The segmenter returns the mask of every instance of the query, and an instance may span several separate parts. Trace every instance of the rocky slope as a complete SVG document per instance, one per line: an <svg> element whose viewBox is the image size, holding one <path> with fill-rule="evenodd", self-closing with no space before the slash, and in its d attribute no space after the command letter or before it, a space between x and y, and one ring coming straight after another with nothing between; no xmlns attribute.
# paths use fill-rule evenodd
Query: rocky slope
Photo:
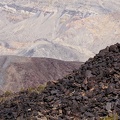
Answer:
<svg viewBox="0 0 120 120"><path fill-rule="evenodd" d="M119 42L120 34L120 0L71 0L30 0L0 0L0 52L1 55L18 55L36 57L45 57L71 61L85 61L89 58L94 56L99 50L104 48L108 45L114 44Z"/></svg>
<svg viewBox="0 0 120 120"><path fill-rule="evenodd" d="M46 58L29 58L25 57L9 56L0 56L0 91L4 91L2 92L8 91L12 91L16 92L22 90L20 89L25 89L30 87L34 87L40 85L40 84L44 84L49 80L55 80L59 79L68 74L75 69L79 67L80 67L81 63L79 62L66 62L58 60Z"/></svg>
<svg viewBox="0 0 120 120"><path fill-rule="evenodd" d="M34 120L69 120L92 120L94 119L99 120L99 117L102 117L107 115L111 116L111 114L113 114L115 119L120 116L120 44L116 44L102 50L93 58L91 58L77 70L76 70L70 75L56 82L48 82L46 87L44 91L41 93L25 91L20 93L16 95L16 97L6 100L8 101L2 102L0 104L0 119L23 120L29 119Z"/></svg>

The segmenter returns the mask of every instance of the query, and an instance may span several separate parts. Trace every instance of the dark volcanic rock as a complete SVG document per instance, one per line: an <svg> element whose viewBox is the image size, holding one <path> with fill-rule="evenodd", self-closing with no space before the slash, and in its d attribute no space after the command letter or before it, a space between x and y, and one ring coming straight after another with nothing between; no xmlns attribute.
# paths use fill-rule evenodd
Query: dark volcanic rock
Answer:
<svg viewBox="0 0 120 120"><path fill-rule="evenodd" d="M95 56L96 57L90 59L77 70L73 71L73 73L56 82L50 81L44 91L40 94L35 94L27 92L21 93L17 96L10 100L10 99L5 102L0 103L0 118L3 119L15 119L20 117L24 120L29 119L33 119L33 114L36 110L38 114L35 114L37 119L41 117L42 120L81 120L87 119L88 120L99 119L99 117L104 117L102 116L110 115L112 111L112 113L117 113L120 117L120 44L115 44L115 45L108 47L105 49L100 51L100 53ZM16 116L15 117L14 112L16 112ZM10 114L9 112L10 109Z"/></svg>

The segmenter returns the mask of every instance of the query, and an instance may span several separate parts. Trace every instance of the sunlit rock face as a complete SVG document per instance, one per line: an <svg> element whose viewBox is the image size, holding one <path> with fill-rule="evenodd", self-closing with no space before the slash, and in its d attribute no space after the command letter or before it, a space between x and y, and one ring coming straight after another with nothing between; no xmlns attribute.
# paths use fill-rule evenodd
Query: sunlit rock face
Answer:
<svg viewBox="0 0 120 120"><path fill-rule="evenodd" d="M58 0L23 0L25 1L19 0L0 0L0 50L2 55L17 55L24 56L39 57L56 58L61 60L82 61L86 61L89 57L93 57L99 50L117 42L120 42L120 1L118 0Z"/></svg>

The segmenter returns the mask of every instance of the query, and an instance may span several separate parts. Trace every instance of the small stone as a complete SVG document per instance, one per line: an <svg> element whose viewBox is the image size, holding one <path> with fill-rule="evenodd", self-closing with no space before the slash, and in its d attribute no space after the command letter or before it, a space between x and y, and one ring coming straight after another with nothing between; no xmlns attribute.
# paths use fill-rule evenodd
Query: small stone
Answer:
<svg viewBox="0 0 120 120"><path fill-rule="evenodd" d="M109 102L107 102L106 107L106 109L108 112L111 111L112 104Z"/></svg>
<svg viewBox="0 0 120 120"><path fill-rule="evenodd" d="M59 114L62 114L62 110L59 110Z"/></svg>
<svg viewBox="0 0 120 120"><path fill-rule="evenodd" d="M89 112L85 112L85 115L89 117L94 117L94 115L93 114Z"/></svg>
<svg viewBox="0 0 120 120"><path fill-rule="evenodd" d="M33 109L29 108L28 111L31 111Z"/></svg>

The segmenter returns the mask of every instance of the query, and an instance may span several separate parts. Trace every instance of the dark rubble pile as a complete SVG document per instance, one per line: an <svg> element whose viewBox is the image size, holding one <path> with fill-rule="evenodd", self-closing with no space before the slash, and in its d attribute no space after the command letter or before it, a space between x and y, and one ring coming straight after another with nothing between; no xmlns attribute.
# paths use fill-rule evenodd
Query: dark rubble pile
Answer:
<svg viewBox="0 0 120 120"><path fill-rule="evenodd" d="M17 96L12 99L0 104L0 118L3 119L12 119L12 120L16 119L27 120L25 119L52 120L85 120L83 119L92 120L99 119L99 117L107 116L108 115L117 113L118 116L120 116L120 44L118 43L116 44L111 46L106 48L106 49L100 51L94 58L90 58L85 64L81 66L79 70L76 70L71 74L58 81L54 82L48 82L46 87L44 91L40 94L33 92L34 93L30 93L27 91L21 93Z"/></svg>

